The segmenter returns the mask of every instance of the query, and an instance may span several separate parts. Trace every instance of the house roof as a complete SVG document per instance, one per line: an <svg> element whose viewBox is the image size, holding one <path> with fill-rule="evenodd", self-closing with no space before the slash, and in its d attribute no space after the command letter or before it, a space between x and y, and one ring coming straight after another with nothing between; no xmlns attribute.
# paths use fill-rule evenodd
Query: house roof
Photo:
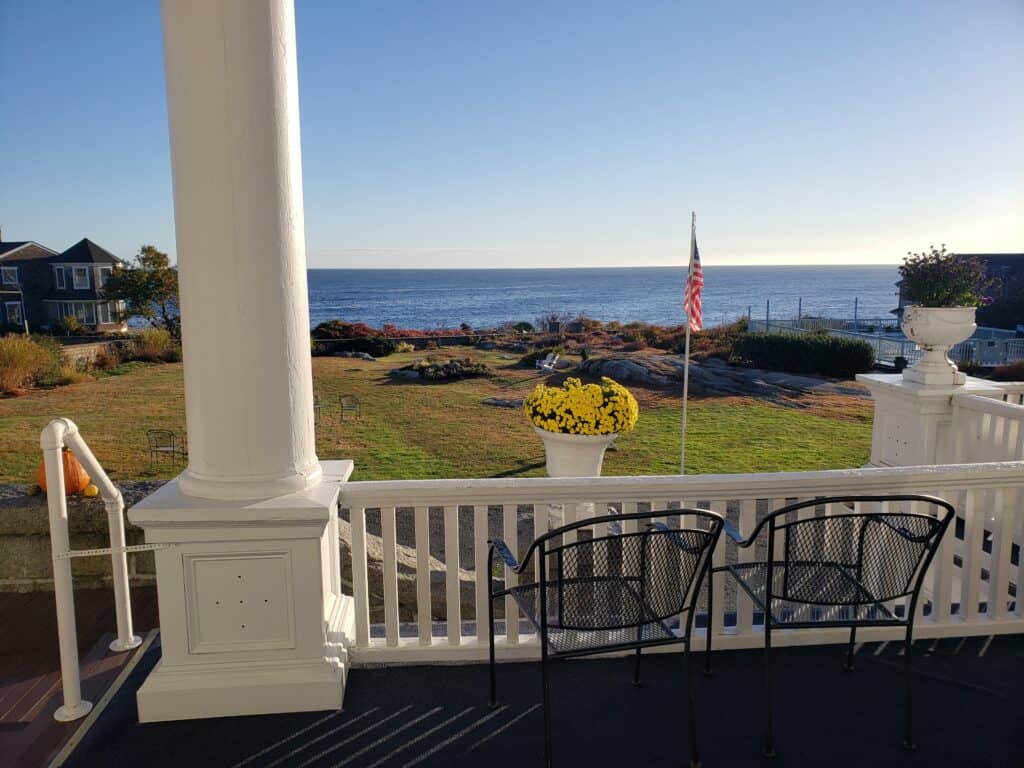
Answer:
<svg viewBox="0 0 1024 768"><path fill-rule="evenodd" d="M9 241L0 243L0 261L22 261L51 258L56 252L33 241Z"/></svg>
<svg viewBox="0 0 1024 768"><path fill-rule="evenodd" d="M52 259L56 263L82 263L111 264L119 263L123 261L87 238L84 238Z"/></svg>

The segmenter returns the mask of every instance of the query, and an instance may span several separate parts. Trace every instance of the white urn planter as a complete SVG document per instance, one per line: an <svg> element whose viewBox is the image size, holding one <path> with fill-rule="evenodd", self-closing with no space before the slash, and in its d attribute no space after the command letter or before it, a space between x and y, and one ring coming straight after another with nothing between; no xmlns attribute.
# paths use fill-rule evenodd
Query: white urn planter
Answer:
<svg viewBox="0 0 1024 768"><path fill-rule="evenodd" d="M904 381L935 387L964 385L966 377L948 357L948 352L952 346L971 337L977 327L975 321L976 307L934 307L910 306L904 310L902 328L907 337L919 345L924 353L921 359L903 373Z"/></svg>
<svg viewBox="0 0 1024 768"><path fill-rule="evenodd" d="M547 472L550 477L600 477L605 452L615 439L618 434L596 435L584 435L557 433L534 427L545 446Z"/></svg>

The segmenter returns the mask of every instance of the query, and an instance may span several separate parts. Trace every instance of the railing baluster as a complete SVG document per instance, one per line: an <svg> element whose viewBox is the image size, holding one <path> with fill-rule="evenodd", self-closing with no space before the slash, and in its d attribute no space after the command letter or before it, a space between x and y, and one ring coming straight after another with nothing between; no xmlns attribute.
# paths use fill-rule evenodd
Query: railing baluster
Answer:
<svg viewBox="0 0 1024 768"><path fill-rule="evenodd" d="M429 508L424 506L417 506L414 513L415 519L415 538L417 566L416 570L417 578L416 598L417 608L418 641L421 646L429 646L432 641L432 602L430 560L429 527Z"/></svg>
<svg viewBox="0 0 1024 768"><path fill-rule="evenodd" d="M381 507L382 559L382 566L385 632L386 645L393 647L398 645L399 629L399 615L397 577L396 526L396 511L394 506Z"/></svg>
<svg viewBox="0 0 1024 768"><path fill-rule="evenodd" d="M753 623L753 602L744 589L736 589L737 599L737 627L740 634L744 635L752 633ZM745 537L749 536L756 525L756 500L750 499L745 499L740 502L739 526L740 533ZM755 555L754 546L742 548L737 547L737 559L740 564L753 561ZM715 577L719 579L725 578L725 574L719 574Z"/></svg>
<svg viewBox="0 0 1024 768"><path fill-rule="evenodd" d="M502 506L503 528L503 537L515 555L519 558L518 515L517 505L507 504ZM505 603L506 641L508 645L517 645L519 641L519 609L517 604L511 596L506 596ZM516 586L518 582L518 576L506 565L505 570L506 588Z"/></svg>
<svg viewBox="0 0 1024 768"><path fill-rule="evenodd" d="M533 508L534 538L536 539L546 534L550 528L549 524L550 520L550 505L546 503L534 503ZM539 583L540 577L540 555L534 557L534 564L535 580Z"/></svg>
<svg viewBox="0 0 1024 768"><path fill-rule="evenodd" d="M446 605L447 637L449 645L459 645L461 641L461 600L459 534L458 506L444 506L444 538L446 569Z"/></svg>
<svg viewBox="0 0 1024 768"><path fill-rule="evenodd" d="M485 643L488 637L488 627L487 623L489 596L487 589L488 579L487 568L488 564L489 512L488 504L474 506L475 613L476 634L478 642Z"/></svg>
<svg viewBox="0 0 1024 768"><path fill-rule="evenodd" d="M352 567L353 592L355 608L356 647L364 648L369 645L369 605L368 570L366 544L365 507L351 507L350 512L350 524L352 536L351 553Z"/></svg>
<svg viewBox="0 0 1024 768"><path fill-rule="evenodd" d="M932 599L931 620L936 623L946 623L950 620L953 582L956 570L954 562L955 542L955 527L956 523L955 516L941 541L930 567L931 573L931 595ZM952 503L957 507L957 497L952 489L942 489L935 495ZM932 508L938 514L945 514L945 510L941 508Z"/></svg>
<svg viewBox="0 0 1024 768"><path fill-rule="evenodd" d="M993 493L992 505L993 519L991 558L992 565L990 572L989 584L990 588L987 600L989 618L1005 618L1008 614L1012 540L1015 522L1011 509L1006 503L1007 494L1003 488L996 488Z"/></svg>
<svg viewBox="0 0 1024 768"><path fill-rule="evenodd" d="M981 588L981 561L982 550L981 545L983 526L983 517L978 498L978 490L968 489L965 496L964 514L965 518L965 532L962 558L961 591L961 602L960 611L964 621L972 621L978 616Z"/></svg>
<svg viewBox="0 0 1024 768"><path fill-rule="evenodd" d="M713 583L713 615L711 619L711 629L716 635L720 635L724 630L724 622L726 610L725 601L725 573L720 573ZM724 566L726 562L726 549L725 542L721 537L712 554L712 567L718 568ZM719 513L724 519L726 512L726 500L715 500L710 503L710 510Z"/></svg>

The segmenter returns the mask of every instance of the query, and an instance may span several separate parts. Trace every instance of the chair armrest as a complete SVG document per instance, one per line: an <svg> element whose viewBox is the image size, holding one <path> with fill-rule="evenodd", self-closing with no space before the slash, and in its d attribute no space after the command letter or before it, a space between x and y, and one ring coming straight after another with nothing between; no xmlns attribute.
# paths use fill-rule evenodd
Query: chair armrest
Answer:
<svg viewBox="0 0 1024 768"><path fill-rule="evenodd" d="M506 544L501 538L489 540L489 542L492 552L498 554L504 563L512 569L517 571L521 566Z"/></svg>
<svg viewBox="0 0 1024 768"><path fill-rule="evenodd" d="M745 540L740 532L731 522L726 519L723 519L723 529L728 536L739 546L744 547L749 546L751 540Z"/></svg>

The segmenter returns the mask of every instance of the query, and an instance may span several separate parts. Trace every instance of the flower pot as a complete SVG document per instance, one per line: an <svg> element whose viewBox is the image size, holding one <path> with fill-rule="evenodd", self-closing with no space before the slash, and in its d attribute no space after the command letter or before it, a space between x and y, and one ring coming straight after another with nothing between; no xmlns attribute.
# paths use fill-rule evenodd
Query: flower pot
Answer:
<svg viewBox="0 0 1024 768"><path fill-rule="evenodd" d="M907 337L917 343L924 353L921 359L903 373L904 381L935 387L963 385L967 378L948 357L948 351L954 345L971 337L977 327L975 321L976 307L934 307L910 306L904 310L902 328Z"/></svg>
<svg viewBox="0 0 1024 768"><path fill-rule="evenodd" d="M547 472L550 477L600 477L605 450L616 439L617 433L602 435L582 435L557 433L534 427L544 443L545 448Z"/></svg>

